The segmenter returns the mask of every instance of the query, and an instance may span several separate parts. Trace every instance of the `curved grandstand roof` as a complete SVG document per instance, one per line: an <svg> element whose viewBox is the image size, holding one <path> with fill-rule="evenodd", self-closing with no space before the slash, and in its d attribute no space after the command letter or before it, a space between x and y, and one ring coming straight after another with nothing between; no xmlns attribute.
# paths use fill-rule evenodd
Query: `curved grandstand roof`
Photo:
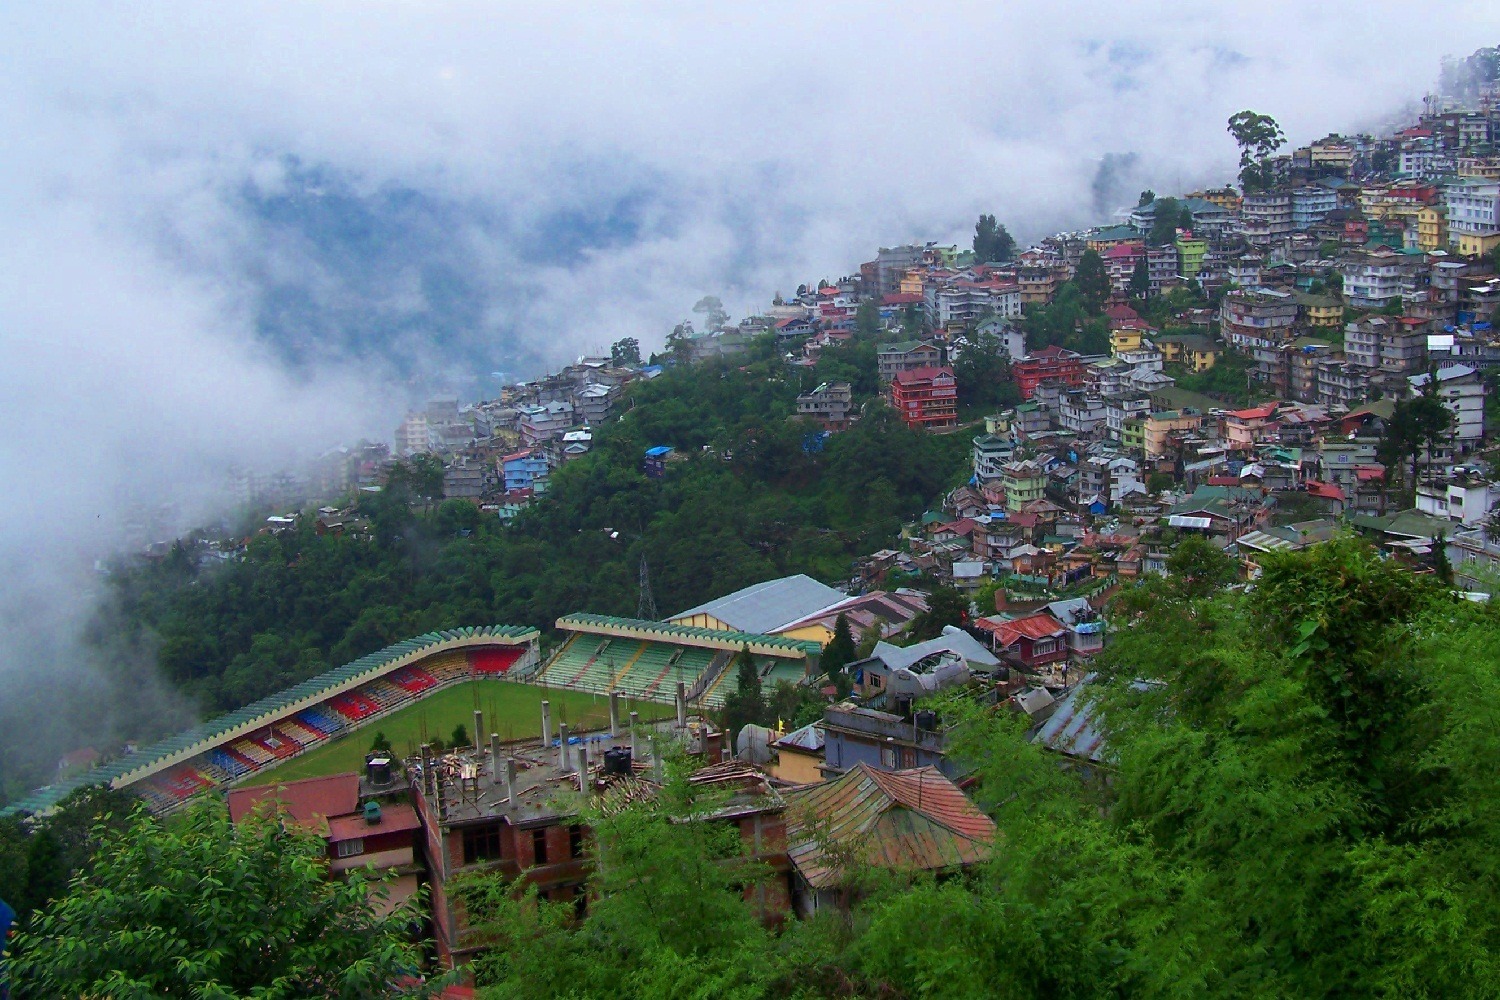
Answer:
<svg viewBox="0 0 1500 1000"><path fill-rule="evenodd" d="M737 647L747 645L760 648L774 656L773 650L785 650L785 655L798 657L820 653L821 647L817 642L791 639L779 636L713 629L654 621L575 612L557 619L557 627L576 631L617 630L631 633L643 638L656 638L664 642L679 642L690 645L710 645L722 648L729 646Z"/></svg>
<svg viewBox="0 0 1500 1000"><path fill-rule="evenodd" d="M38 790L0 810L0 816L20 812L46 812L74 790L89 785L108 784L195 747L204 746L246 724L276 714L320 694L377 673L404 658L456 640L494 639L513 644L539 637L538 629L526 626L483 626L437 631L400 642L319 675L161 741L141 751L117 759L68 780Z"/></svg>

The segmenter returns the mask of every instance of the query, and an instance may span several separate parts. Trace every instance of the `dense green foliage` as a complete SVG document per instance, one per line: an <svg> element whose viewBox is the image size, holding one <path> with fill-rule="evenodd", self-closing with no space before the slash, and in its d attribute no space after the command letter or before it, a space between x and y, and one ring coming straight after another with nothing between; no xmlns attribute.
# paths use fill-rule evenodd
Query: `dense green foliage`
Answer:
<svg viewBox="0 0 1500 1000"><path fill-rule="evenodd" d="M634 615L639 561L647 559L654 596L663 614L774 576L802 572L834 583L847 577L853 557L888 545L900 525L966 476L968 439L961 435L933 436L910 430L880 400L866 398L863 419L816 451L805 450L813 429L795 416L795 395L849 366L861 391L875 381L873 345L828 351L816 372L792 374L764 348L744 369L717 363L689 366L634 388L623 419L597 430L593 452L553 473L549 494L506 527L460 500L414 505L416 489L396 488L360 501L374 539L317 534L309 523L283 534L255 536L242 560L200 573L187 553L120 571L113 580L124 627L110 632L110 642L155 645L165 675L209 708L232 708L400 639L437 628L484 623L530 624L545 628L570 611ZM665 479L648 479L640 468L645 447L668 443L686 460L670 464Z"/></svg>
<svg viewBox="0 0 1500 1000"><path fill-rule="evenodd" d="M980 263L1002 263L1010 261L1014 255L1016 246L1015 241L1004 225L998 223L995 216L982 214L978 220L972 245L976 261Z"/></svg>
<svg viewBox="0 0 1500 1000"><path fill-rule="evenodd" d="M1113 610L1117 628L1089 692L1107 739L1103 766L1069 767L1025 737L1025 720L955 702L942 709L957 724L952 751L973 770L975 797L997 820L1001 850L966 877L939 882L896 876L881 880L851 854L839 862L840 879L855 906L772 931L755 924L754 872L728 873L703 860L733 858L733 842L673 817L709 811L687 788L678 788L662 803L601 818L602 898L577 925L570 907L512 897L493 884L486 898L505 944L480 966L481 995L820 997L1489 997L1500 991L1500 892L1500 680L1500 610L1461 602L1355 541L1342 540L1301 553L1270 557L1255 591L1225 591L1234 564L1210 545L1185 544L1173 558L1173 574L1124 591Z"/></svg>
<svg viewBox="0 0 1500 1000"><path fill-rule="evenodd" d="M1076 282L1061 282L1051 304L1028 307L1022 321L1028 351L1035 351L1048 346L1059 346L1085 354L1103 354L1109 351L1108 317L1098 315Z"/></svg>
<svg viewBox="0 0 1500 1000"><path fill-rule="evenodd" d="M1270 394L1258 385L1252 386L1248 378L1255 365L1253 358L1242 352L1226 349L1219 356L1214 366L1204 371L1194 372L1181 365L1170 365L1165 368L1166 373L1174 377L1178 388L1206 395L1233 406L1244 406L1257 399L1268 398Z"/></svg>
<svg viewBox="0 0 1500 1000"><path fill-rule="evenodd" d="M167 825L138 812L127 829L103 842L87 878L81 878L16 940L11 972L17 997L152 997L257 998L261 1000L390 996L395 982L417 968L418 950L407 941L416 914L404 911L381 918L366 895L366 881L356 873L345 882L325 877L326 843L317 835L293 833L274 816L253 817L234 826L221 805L203 805Z"/></svg>
<svg viewBox="0 0 1500 1000"><path fill-rule="evenodd" d="M72 792L46 817L28 820L18 816L0 817L0 898L11 904L23 926L32 912L42 909L49 900L63 896L71 878L87 871L102 838L125 827L138 800L128 793L90 785Z"/></svg>

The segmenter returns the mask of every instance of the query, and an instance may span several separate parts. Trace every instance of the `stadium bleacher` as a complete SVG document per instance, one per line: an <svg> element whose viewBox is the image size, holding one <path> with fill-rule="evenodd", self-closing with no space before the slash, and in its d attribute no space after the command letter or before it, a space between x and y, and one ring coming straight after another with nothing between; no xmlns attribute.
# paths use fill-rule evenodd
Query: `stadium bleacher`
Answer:
<svg viewBox="0 0 1500 1000"><path fill-rule="evenodd" d="M326 737L331 736L346 727L345 723L339 719L335 713L327 711L320 707L313 707L300 712L295 717L300 724L320 732Z"/></svg>
<svg viewBox="0 0 1500 1000"><path fill-rule="evenodd" d="M475 674L502 674L507 672L521 659L525 652L523 647L493 647L491 648L474 650L469 653L469 660Z"/></svg>
<svg viewBox="0 0 1500 1000"><path fill-rule="evenodd" d="M418 667L405 667L390 674L387 679L393 684L414 695L419 694L436 686L438 682L429 673Z"/></svg>

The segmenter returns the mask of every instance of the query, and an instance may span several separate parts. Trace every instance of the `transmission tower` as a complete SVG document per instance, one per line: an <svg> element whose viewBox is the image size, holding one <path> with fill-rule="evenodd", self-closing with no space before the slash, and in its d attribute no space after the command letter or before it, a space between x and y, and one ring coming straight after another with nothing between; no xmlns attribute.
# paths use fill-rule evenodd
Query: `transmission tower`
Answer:
<svg viewBox="0 0 1500 1000"><path fill-rule="evenodd" d="M650 586L647 558L643 554L641 559L639 573L639 597L636 617L641 620L654 621L658 618L658 610Z"/></svg>

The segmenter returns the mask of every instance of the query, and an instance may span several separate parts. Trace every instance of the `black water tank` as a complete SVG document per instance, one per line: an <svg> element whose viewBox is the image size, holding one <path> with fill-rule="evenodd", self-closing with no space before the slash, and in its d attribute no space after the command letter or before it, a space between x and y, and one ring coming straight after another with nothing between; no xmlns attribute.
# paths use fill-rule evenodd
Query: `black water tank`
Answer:
<svg viewBox="0 0 1500 1000"><path fill-rule="evenodd" d="M915 714L915 721L917 729L921 731L932 732L936 731L937 725L937 713L931 709L918 710Z"/></svg>
<svg viewBox="0 0 1500 1000"><path fill-rule="evenodd" d="M367 780L373 785L379 786L390 785L393 779L391 759L384 755L371 755L367 760Z"/></svg>
<svg viewBox="0 0 1500 1000"><path fill-rule="evenodd" d="M630 749L626 747L616 747L605 751L603 759L603 772L604 776L621 775L630 775L632 771L632 757Z"/></svg>

